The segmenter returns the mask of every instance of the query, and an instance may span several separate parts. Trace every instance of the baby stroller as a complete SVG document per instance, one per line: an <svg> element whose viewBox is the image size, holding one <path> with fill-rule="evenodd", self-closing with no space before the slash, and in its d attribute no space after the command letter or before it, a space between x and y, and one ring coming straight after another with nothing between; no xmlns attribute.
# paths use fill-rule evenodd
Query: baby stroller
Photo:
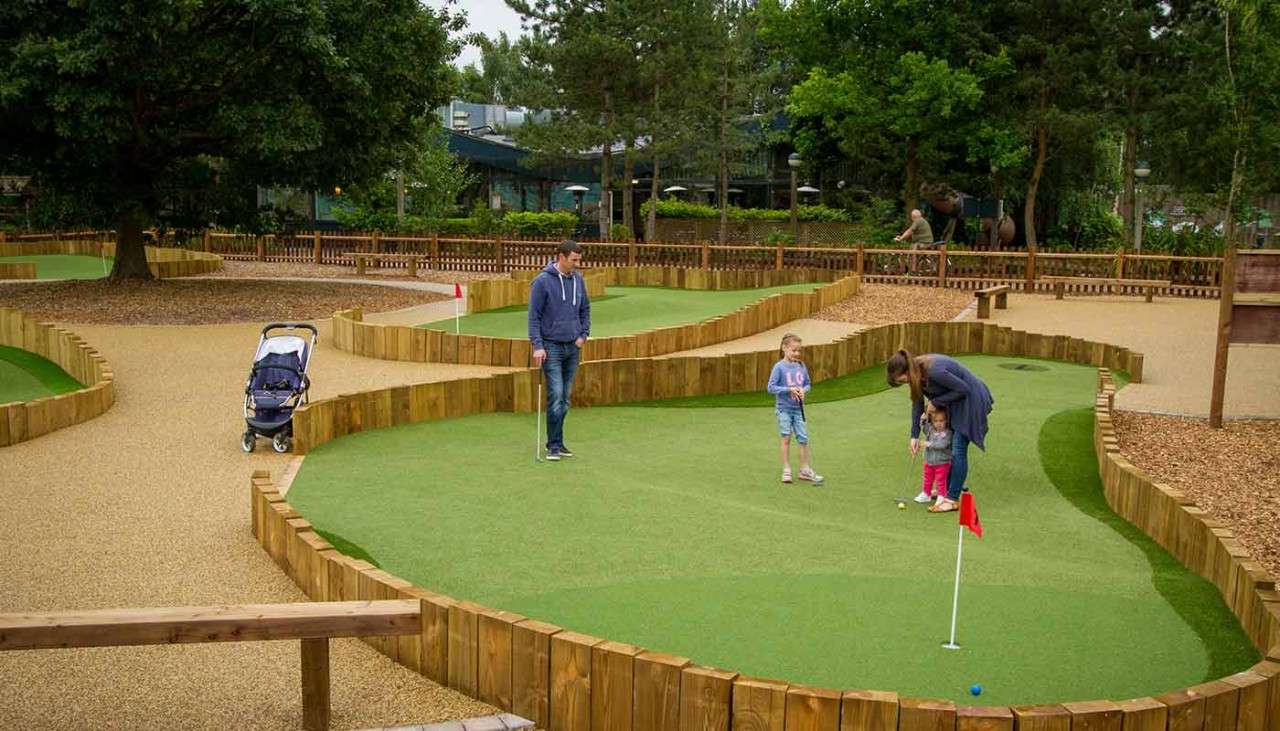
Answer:
<svg viewBox="0 0 1280 731"><path fill-rule="evenodd" d="M280 454L289 451L291 444L293 411L299 405L307 402L310 383L307 372L318 334L316 327L305 323L273 323L264 327L254 358L253 365L245 387L244 412L246 430L242 437L242 449L247 453L254 451L257 436L272 438L272 448ZM305 330L310 332L310 341L293 334L270 334L279 330L288 331Z"/></svg>

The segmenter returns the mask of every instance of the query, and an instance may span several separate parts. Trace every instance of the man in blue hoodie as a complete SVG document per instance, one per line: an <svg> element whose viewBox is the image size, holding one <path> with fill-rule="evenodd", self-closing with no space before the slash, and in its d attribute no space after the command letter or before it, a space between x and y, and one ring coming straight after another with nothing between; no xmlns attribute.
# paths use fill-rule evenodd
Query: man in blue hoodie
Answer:
<svg viewBox="0 0 1280 731"><path fill-rule="evenodd" d="M569 406L573 379L578 366L580 350L588 337L590 329L590 305L582 275L576 271L582 257L582 248L576 241L566 240L559 245L556 258L532 281L528 314L528 336L532 344L534 363L543 370L547 386L547 460L554 461L573 456L563 441L563 425Z"/></svg>

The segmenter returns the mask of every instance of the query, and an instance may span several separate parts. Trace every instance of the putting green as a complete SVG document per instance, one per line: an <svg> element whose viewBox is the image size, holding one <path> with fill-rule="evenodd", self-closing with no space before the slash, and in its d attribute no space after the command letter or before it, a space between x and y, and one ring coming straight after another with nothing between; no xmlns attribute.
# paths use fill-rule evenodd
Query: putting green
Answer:
<svg viewBox="0 0 1280 731"><path fill-rule="evenodd" d="M78 255L21 255L4 257L0 261L12 263L35 262L37 267L36 273L37 279L94 279L103 278L112 268L114 261L112 257L106 257L104 270L104 260L98 256Z"/></svg>
<svg viewBox="0 0 1280 731"><path fill-rule="evenodd" d="M568 442L579 456L559 463L533 463L531 415L491 414L361 433L323 445L307 457L287 497L319 529L363 551L387 570L427 588L585 632L749 674L837 688L868 688L987 704L1032 703L1144 696L1239 671L1257 660L1253 648L1213 587L1190 572L1104 505L1091 441L1094 368L978 355L962 359L989 383L997 399L988 452L973 451L971 483L987 533L983 539L966 536L958 638L963 650L945 651L958 527L954 516L931 515L915 503L898 511L893 498L918 492L920 467L907 459L907 394L884 389L881 367L818 385L807 411L823 488L778 483L776 421L757 396L666 403L667 408L628 406L574 410L568 419ZM986 687L980 700L966 695L974 682ZM1000 367L1012 363L1034 364L1044 370Z"/></svg>
<svg viewBox="0 0 1280 731"><path fill-rule="evenodd" d="M23 350L0 345L0 403L32 400L77 390L84 387L54 363L36 354Z"/></svg>
<svg viewBox="0 0 1280 731"><path fill-rule="evenodd" d="M609 287L605 296L592 299L592 336L605 337L633 334L663 327L700 322L732 311L776 293L812 291L823 284L802 284L744 290L689 290L643 287ZM527 305L518 305L460 317L460 333L496 337L524 338L527 333ZM426 323L423 327L454 331L454 319Z"/></svg>

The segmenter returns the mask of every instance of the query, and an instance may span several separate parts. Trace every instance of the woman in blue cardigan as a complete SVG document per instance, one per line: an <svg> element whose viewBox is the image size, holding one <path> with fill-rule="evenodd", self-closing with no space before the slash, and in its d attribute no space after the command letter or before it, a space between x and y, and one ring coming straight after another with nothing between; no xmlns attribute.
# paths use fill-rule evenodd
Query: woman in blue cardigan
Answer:
<svg viewBox="0 0 1280 731"><path fill-rule="evenodd" d="M928 398L931 404L946 407L954 436L952 443L952 460L946 497L930 508L931 512L949 512L957 509L959 498L964 489L968 470L967 452L970 442L985 450L984 442L988 427L988 417L995 401L985 383L959 362L945 355L937 354L914 355L905 350L899 350L887 362L887 380L891 387L909 384L912 403L910 451L913 455L919 452L920 419L925 409L924 399Z"/></svg>

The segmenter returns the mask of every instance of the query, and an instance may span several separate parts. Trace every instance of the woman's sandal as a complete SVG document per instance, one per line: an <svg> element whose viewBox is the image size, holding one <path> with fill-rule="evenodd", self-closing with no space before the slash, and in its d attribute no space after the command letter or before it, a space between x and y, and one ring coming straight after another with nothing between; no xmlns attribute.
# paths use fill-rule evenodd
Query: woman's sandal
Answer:
<svg viewBox="0 0 1280 731"><path fill-rule="evenodd" d="M948 499L944 499L929 508L929 512L938 513L952 512L958 510L958 503L955 502Z"/></svg>

